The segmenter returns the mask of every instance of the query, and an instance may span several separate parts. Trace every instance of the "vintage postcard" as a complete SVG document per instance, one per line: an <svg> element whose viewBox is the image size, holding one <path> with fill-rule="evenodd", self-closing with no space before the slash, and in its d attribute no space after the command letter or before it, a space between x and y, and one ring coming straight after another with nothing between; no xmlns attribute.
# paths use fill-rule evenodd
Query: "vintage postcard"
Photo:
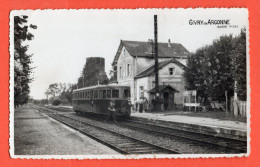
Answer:
<svg viewBox="0 0 260 167"><path fill-rule="evenodd" d="M182 9L137 9L133 10L121 9L106 10L102 9L60 10L13 10L10 14L10 152L11 158L42 159L124 159L159 158L233 157L249 156L250 152L250 118L249 35L248 10L244 8L210 8Z"/></svg>

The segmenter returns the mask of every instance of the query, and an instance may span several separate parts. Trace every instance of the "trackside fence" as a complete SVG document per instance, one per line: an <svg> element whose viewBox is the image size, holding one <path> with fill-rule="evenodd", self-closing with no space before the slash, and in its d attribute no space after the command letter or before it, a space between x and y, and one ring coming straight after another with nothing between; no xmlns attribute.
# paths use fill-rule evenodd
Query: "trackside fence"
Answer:
<svg viewBox="0 0 260 167"><path fill-rule="evenodd" d="M247 115L247 103L246 101L234 100L232 97L231 104L231 111L233 114L233 115L237 117L237 116L246 117Z"/></svg>

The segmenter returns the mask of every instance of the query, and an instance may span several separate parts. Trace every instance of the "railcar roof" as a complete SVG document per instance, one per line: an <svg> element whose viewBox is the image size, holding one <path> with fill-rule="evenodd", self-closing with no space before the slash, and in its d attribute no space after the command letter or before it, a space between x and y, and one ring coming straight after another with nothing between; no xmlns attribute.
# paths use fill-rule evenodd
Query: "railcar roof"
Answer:
<svg viewBox="0 0 260 167"><path fill-rule="evenodd" d="M130 88L130 86L117 84L112 84L110 85L99 85L87 87L82 88L73 90L73 92L76 92L86 90L97 88L119 88L117 87L126 88Z"/></svg>

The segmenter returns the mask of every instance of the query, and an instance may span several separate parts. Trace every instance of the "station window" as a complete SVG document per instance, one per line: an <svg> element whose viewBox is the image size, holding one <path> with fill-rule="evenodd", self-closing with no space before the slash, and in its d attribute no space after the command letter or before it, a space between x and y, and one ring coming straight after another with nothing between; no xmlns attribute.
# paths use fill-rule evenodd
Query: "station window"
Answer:
<svg viewBox="0 0 260 167"><path fill-rule="evenodd" d="M112 98L118 98L119 96L119 90L112 90Z"/></svg>
<svg viewBox="0 0 260 167"><path fill-rule="evenodd" d="M107 98L111 98L111 90L107 90Z"/></svg>
<svg viewBox="0 0 260 167"><path fill-rule="evenodd" d="M103 90L103 98L106 98L106 90Z"/></svg>
<svg viewBox="0 0 260 167"><path fill-rule="evenodd" d="M144 86L141 86L139 87L140 91L140 98L143 98L144 96Z"/></svg>
<svg viewBox="0 0 260 167"><path fill-rule="evenodd" d="M125 98L131 97L130 96L130 90L128 89L124 89L123 96Z"/></svg>
<svg viewBox="0 0 260 167"><path fill-rule="evenodd" d="M127 76L130 76L130 64L127 64Z"/></svg>
<svg viewBox="0 0 260 167"><path fill-rule="evenodd" d="M122 78L122 67L120 67L119 70L119 78Z"/></svg>
<svg viewBox="0 0 260 167"><path fill-rule="evenodd" d="M169 68L169 75L173 75L174 69L175 68Z"/></svg>

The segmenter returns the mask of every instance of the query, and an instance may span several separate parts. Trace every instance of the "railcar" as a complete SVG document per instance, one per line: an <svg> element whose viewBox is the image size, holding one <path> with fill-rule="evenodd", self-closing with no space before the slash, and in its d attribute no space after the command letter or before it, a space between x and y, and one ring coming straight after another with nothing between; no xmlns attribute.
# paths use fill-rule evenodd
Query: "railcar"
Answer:
<svg viewBox="0 0 260 167"><path fill-rule="evenodd" d="M73 105L73 109L77 114L81 112L88 112L105 115L109 115L110 113L108 109L110 104L110 100L115 102L116 115L118 116L129 117L131 113L130 89L130 87L128 86L115 84L113 85L99 85L90 87L86 87L74 90L73 91L73 100L72 98Z"/></svg>

